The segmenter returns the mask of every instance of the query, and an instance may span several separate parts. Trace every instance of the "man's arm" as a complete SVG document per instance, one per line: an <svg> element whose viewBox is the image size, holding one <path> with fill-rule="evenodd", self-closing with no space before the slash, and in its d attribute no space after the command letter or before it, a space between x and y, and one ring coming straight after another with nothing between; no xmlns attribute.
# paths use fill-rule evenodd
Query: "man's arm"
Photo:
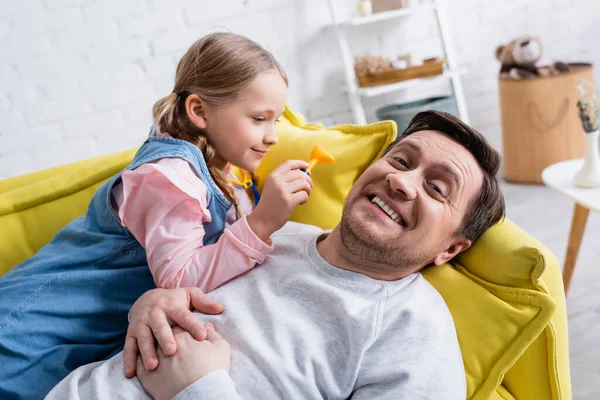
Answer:
<svg viewBox="0 0 600 400"><path fill-rule="evenodd" d="M139 361L138 370L139 379L128 379L123 376L123 353L119 353L111 359L82 366L78 368L61 381L47 396L46 400L82 400L92 399L101 400L124 399L150 399L149 394L158 400L175 398L182 399L235 400L239 399L228 373L230 365L230 349L228 344L216 333L212 324L205 324L206 340L198 341L179 327L174 328L175 340L178 350L175 355L167 357L159 349L160 365L155 371L148 372Z"/></svg>
<svg viewBox="0 0 600 400"><path fill-rule="evenodd" d="M151 398L145 391L138 379L128 379L123 376L123 360L122 353L119 353L111 359L81 366L72 372L54 387L44 400L87 400L91 399L98 400L131 399L146 399L151 400Z"/></svg>
<svg viewBox="0 0 600 400"><path fill-rule="evenodd" d="M218 370L202 378L186 388L173 398L173 400L197 400L201 399L206 400L241 400L241 398L237 392L235 386L228 373L224 370Z"/></svg>

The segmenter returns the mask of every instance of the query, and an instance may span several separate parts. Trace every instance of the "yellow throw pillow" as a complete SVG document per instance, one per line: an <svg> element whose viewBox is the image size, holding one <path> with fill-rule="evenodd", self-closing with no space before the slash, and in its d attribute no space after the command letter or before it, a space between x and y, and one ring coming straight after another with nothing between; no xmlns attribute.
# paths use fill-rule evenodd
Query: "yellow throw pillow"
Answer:
<svg viewBox="0 0 600 400"><path fill-rule="evenodd" d="M311 195L307 203L296 208L291 217L291 221L315 225L325 229L331 229L340 221L343 205L347 194L357 178L374 162L380 158L384 150L396 137L396 124L392 121L383 121L364 126L354 125L339 125L327 128L320 125L306 123L302 116L287 108L276 128L279 141L267 154L255 172L258 178L258 187L261 192L266 177L273 169L288 159L299 159L308 161L313 145L320 144L336 158L335 163L330 165L316 165L311 174L314 184Z"/></svg>

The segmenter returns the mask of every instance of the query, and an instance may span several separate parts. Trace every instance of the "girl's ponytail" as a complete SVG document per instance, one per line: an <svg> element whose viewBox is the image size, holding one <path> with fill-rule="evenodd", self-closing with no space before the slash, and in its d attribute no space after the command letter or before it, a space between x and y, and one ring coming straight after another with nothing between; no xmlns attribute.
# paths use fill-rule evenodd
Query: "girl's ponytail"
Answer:
<svg viewBox="0 0 600 400"><path fill-rule="evenodd" d="M178 131L177 110L178 96L175 92L171 92L168 96L164 97L156 102L153 107L153 117L154 125L162 132L169 132L169 133Z"/></svg>
<svg viewBox="0 0 600 400"><path fill-rule="evenodd" d="M213 146L208 141L205 136L199 136L197 145L203 153L211 176L224 195L233 205L235 209L237 220L241 217L233 186L231 184L229 179L225 173L214 164L214 159L216 152Z"/></svg>

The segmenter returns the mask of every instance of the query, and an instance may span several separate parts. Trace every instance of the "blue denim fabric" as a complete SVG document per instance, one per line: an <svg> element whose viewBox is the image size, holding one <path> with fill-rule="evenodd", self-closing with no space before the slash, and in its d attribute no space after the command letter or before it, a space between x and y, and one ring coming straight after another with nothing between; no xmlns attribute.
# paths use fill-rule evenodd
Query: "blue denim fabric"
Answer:
<svg viewBox="0 0 600 400"><path fill-rule="evenodd" d="M137 298L155 285L148 267L144 249L121 223L111 207L111 189L120 178L122 171L101 186L91 200L86 215L73 221L56 234L53 240L35 255L0 278L0 399L22 398L27 399L43 398L56 384L73 370L82 365L111 357L122 349L127 326L128 311ZM192 165L208 188L208 205L213 220L204 226L206 233L203 245L213 244L224 229L227 210L232 206L211 178L202 154L196 146L180 140L150 136L140 149L127 169L134 169L142 164L166 157L183 158Z"/></svg>

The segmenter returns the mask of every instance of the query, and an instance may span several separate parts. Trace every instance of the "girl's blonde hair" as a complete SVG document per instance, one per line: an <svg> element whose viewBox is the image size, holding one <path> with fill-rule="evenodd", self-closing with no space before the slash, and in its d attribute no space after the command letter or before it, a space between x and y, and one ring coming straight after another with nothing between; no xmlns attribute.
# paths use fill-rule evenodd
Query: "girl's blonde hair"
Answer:
<svg viewBox="0 0 600 400"><path fill-rule="evenodd" d="M225 174L213 163L216 153L204 130L197 127L189 120L185 108L185 99L191 94L195 94L211 106L218 107L235 101L254 78L263 73L274 70L278 71L287 85L288 81L283 69L270 52L250 39L231 33L220 32L207 35L195 42L179 61L176 72L174 89L172 93L156 102L153 108L154 125L162 132L169 133L172 137L190 142L196 145L203 153L211 176L226 198L235 206L239 218L239 214L233 187Z"/></svg>

